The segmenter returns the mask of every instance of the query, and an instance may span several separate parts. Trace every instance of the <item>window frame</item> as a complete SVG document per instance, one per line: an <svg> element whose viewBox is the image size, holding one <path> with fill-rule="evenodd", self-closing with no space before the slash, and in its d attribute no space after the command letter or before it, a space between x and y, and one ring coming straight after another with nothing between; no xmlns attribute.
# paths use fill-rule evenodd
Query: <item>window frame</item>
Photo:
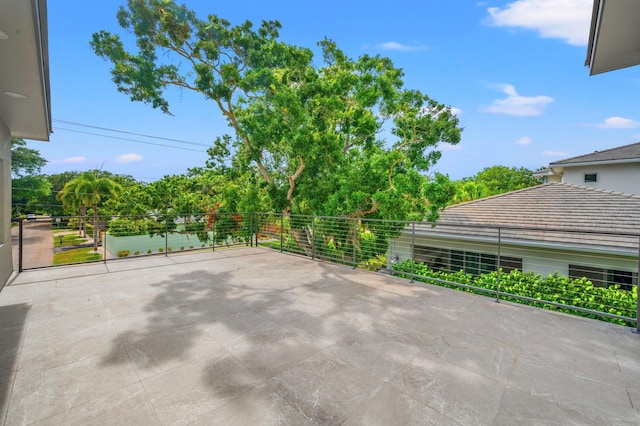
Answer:
<svg viewBox="0 0 640 426"><path fill-rule="evenodd" d="M593 173L584 173L583 180L584 183L590 184L594 183L598 183L599 177L597 172ZM588 176L591 177L593 177L593 180L591 180L587 178Z"/></svg>

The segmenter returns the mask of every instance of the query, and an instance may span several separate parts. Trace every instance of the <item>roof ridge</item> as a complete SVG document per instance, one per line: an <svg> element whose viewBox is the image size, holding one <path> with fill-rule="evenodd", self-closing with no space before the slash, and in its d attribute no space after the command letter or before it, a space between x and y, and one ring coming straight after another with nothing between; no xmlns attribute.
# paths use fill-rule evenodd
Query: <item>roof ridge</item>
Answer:
<svg viewBox="0 0 640 426"><path fill-rule="evenodd" d="M640 142L635 142L629 144L601 150L597 150L593 152L579 155L567 158L549 163L549 165L554 164L562 163L577 159L583 157L589 156L597 153L598 154L625 148L635 145L640 145Z"/></svg>

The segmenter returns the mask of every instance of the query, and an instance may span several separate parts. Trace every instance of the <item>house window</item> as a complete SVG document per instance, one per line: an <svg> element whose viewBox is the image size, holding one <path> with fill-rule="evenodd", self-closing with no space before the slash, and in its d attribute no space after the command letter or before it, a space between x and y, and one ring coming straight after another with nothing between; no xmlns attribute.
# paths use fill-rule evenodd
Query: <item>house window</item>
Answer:
<svg viewBox="0 0 640 426"><path fill-rule="evenodd" d="M509 257L505 256L500 256L500 267L504 273L510 274L513 270L517 270L522 271L523 266L523 262L522 258Z"/></svg>
<svg viewBox="0 0 640 426"><path fill-rule="evenodd" d="M450 257L450 250L445 249L421 246L416 246L414 249L414 261L423 263L431 269L435 271L449 271Z"/></svg>
<svg viewBox="0 0 640 426"><path fill-rule="evenodd" d="M628 271L614 270L608 270L608 284L620 284L620 289L627 290L632 290L632 286L634 282L634 278L633 273Z"/></svg>
<svg viewBox="0 0 640 426"><path fill-rule="evenodd" d="M414 251L414 261L423 263L431 269L436 271L451 272L456 272L463 271L468 274L477 275L497 271L498 258L497 255L474 252L470 252L458 250L452 250L423 246L415 246ZM500 257L500 266L505 273L508 273L515 269L522 270L522 259L511 257Z"/></svg>
<svg viewBox="0 0 640 426"><path fill-rule="evenodd" d="M597 177L598 177L597 173L585 173L584 176L584 182L587 183L596 183L597 181Z"/></svg>
<svg viewBox="0 0 640 426"><path fill-rule="evenodd" d="M628 290L632 290L633 285L637 279L635 275L630 271L616 270L577 265L573 265L569 264L569 278L587 278L595 287L606 287L613 284L619 284L621 289Z"/></svg>
<svg viewBox="0 0 640 426"><path fill-rule="evenodd" d="M577 279L580 278L585 278L592 282L593 285L597 287L605 287L607 282L606 279L605 269L579 265L575 265L569 264L569 277Z"/></svg>

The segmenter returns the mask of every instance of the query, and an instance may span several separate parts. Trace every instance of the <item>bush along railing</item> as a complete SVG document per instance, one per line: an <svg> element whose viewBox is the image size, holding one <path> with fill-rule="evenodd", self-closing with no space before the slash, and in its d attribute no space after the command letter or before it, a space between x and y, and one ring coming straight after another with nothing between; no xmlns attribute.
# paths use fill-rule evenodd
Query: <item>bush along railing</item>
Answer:
<svg viewBox="0 0 640 426"><path fill-rule="evenodd" d="M393 264L394 274L405 278L449 288L453 288L481 295L499 297L503 300L510 301L591 318L631 327L636 324L638 298L636 288L631 291L623 290L617 285L606 287L596 287L586 278L575 279L555 274L543 277L539 274L514 270L507 274L500 271L489 272L477 276L462 272L444 272L431 270L423 263L407 260Z"/></svg>

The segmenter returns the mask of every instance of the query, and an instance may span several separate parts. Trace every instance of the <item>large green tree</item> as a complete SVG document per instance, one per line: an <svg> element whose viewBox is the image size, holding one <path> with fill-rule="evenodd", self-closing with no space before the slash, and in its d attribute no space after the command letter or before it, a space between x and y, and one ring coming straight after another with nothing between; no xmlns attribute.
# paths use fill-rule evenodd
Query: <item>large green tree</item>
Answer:
<svg viewBox="0 0 640 426"><path fill-rule="evenodd" d="M67 183L62 190L58 193L57 197L64 205L77 208L79 209L81 225L80 228L86 235L86 227L85 229L87 207L91 207L93 211L93 229L94 251L97 251L98 237L98 205L107 198L116 196L120 193L122 189L121 185L109 178L105 177L99 177L97 172L84 172L79 175Z"/></svg>
<svg viewBox="0 0 640 426"><path fill-rule="evenodd" d="M482 185L486 188L486 192L485 196L489 196L504 193L537 185L541 182L533 176L533 171L523 167L510 167L499 165L488 167L477 173L473 179L477 185Z"/></svg>
<svg viewBox="0 0 640 426"><path fill-rule="evenodd" d="M38 150L27 148L27 144L23 139L17 138L11 138L11 163L12 185L12 205L13 214L20 214L22 210L45 212L44 207L38 204L38 200L49 195L51 191L51 185L44 176L40 174L41 169L46 165L47 160L42 157Z"/></svg>
<svg viewBox="0 0 640 426"><path fill-rule="evenodd" d="M320 41L324 62L317 66L311 50L287 44L279 40L280 23L266 20L256 30L250 22L235 26L214 14L201 21L191 10L167 0L130 0L118 12L119 24L136 38L137 50L128 50L118 35L104 31L94 34L91 46L97 54L113 63L112 76L118 90L129 95L132 100L145 102L169 114L170 108L164 92L171 86L195 92L212 101L226 119L233 132L217 139L210 153L213 162L231 159L232 166L244 176L253 174L261 180L260 185L268 195L274 210L286 212L391 218L422 217L430 207L424 193L425 174L441 155L436 146L440 142L458 143L461 129L450 109L417 90L405 89L402 72L387 58L365 55L357 59L348 58L331 40ZM438 202L432 199L431 208Z"/></svg>

